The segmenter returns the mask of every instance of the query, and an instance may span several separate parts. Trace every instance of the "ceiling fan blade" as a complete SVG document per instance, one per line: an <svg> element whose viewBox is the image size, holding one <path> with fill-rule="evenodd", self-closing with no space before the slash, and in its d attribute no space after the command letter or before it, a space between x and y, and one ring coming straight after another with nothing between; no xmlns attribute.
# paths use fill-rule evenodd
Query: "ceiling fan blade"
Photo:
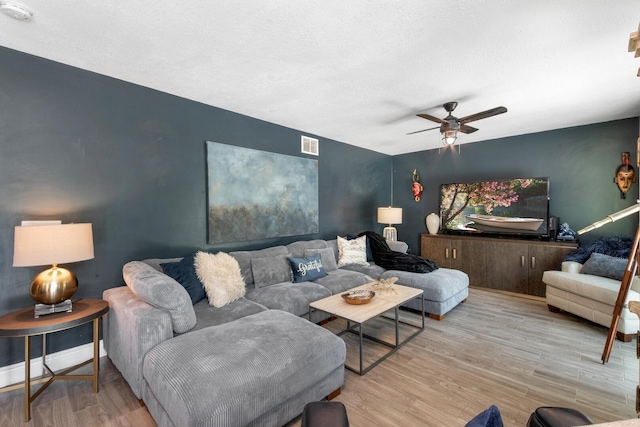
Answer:
<svg viewBox="0 0 640 427"><path fill-rule="evenodd" d="M507 108L502 106L501 107L497 107L486 111L470 115L459 119L459 123L463 124L482 119L486 118L507 112Z"/></svg>
<svg viewBox="0 0 640 427"><path fill-rule="evenodd" d="M478 129L467 125L461 124L460 127L459 131L466 134L469 134L477 131Z"/></svg>
<svg viewBox="0 0 640 427"><path fill-rule="evenodd" d="M437 123L441 123L445 122L441 119L427 114L417 114L417 116Z"/></svg>
<svg viewBox="0 0 640 427"><path fill-rule="evenodd" d="M435 127L421 130L408 133L405 135L409 135L419 133L426 131L437 129L439 129L439 125L438 127Z"/></svg>

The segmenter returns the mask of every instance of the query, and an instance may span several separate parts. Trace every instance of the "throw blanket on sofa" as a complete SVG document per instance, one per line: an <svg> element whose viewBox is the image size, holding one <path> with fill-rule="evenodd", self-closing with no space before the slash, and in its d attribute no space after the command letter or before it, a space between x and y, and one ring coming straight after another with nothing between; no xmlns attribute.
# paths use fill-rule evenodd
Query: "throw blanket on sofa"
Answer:
<svg viewBox="0 0 640 427"><path fill-rule="evenodd" d="M358 237L366 235L370 246L375 263L380 266L388 270L395 270L420 273L429 273L439 268L436 263L422 257L415 255L398 252L391 250L383 237L375 232L370 231L366 231L359 234Z"/></svg>
<svg viewBox="0 0 640 427"><path fill-rule="evenodd" d="M614 236L610 237L605 237L598 239L592 243L584 246L581 246L570 252L562 261L574 261L583 264L589 259L590 255L594 252L619 258L628 258L633 242L633 238L629 236Z"/></svg>

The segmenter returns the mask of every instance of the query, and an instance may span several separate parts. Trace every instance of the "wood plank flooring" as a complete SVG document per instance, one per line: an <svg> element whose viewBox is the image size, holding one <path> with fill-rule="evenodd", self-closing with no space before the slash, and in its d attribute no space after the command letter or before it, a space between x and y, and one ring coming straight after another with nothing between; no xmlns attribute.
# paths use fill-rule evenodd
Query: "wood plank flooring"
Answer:
<svg viewBox="0 0 640 427"><path fill-rule="evenodd" d="M352 427L393 426L462 426L476 414L494 404L500 409L505 426L525 426L530 413L539 406L566 406L582 411L598 423L635 418L635 390L638 383L638 360L635 353L636 342L625 343L615 341L609 362L603 366L600 359L605 344L607 329L565 313L549 313L544 302L471 288L469 300L448 313L443 321L427 319L426 330L384 362L362 377L347 371L342 392L335 400L345 404ZM0 427L21 426L83 427L88 426L156 426L145 407L141 407L126 383L106 357L101 362L101 388L98 394L92 394L90 381L57 381L32 404L33 420L29 423L23 423L22 391L18 390L0 394ZM392 340L393 322L379 318L364 331ZM372 343L365 348L365 365L388 349ZM347 334L349 364L357 364L356 337ZM337 331L346 325L339 319L324 326ZM289 423L286 427L300 427L299 418ZM414 313L402 313L406 319L419 319ZM413 331L406 326L400 330L405 335Z"/></svg>

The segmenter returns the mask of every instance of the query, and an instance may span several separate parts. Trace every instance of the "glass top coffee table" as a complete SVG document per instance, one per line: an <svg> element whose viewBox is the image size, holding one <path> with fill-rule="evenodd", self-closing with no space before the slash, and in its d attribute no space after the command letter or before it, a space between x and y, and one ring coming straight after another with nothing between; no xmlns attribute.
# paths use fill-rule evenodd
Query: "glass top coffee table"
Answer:
<svg viewBox="0 0 640 427"><path fill-rule="evenodd" d="M338 333L339 337L348 332L359 334L359 370L344 364L346 368L362 376L385 360L417 335L425 329L424 302L423 290L395 284L391 289L377 289L369 285L364 285L351 289L346 292L363 289L373 290L376 294L371 301L365 304L355 305L345 302L340 293L335 295L310 303L309 318L311 318L311 309L319 310L334 316L347 320L347 328ZM391 343L370 335L363 333L363 325L370 320L381 316L390 310L394 310L395 336L395 343ZM421 313L422 323L421 327L400 320L398 314L399 306L413 298L422 298L422 308ZM391 348L391 350L368 366L363 369L363 338L365 338ZM400 322L418 329L399 343L399 326Z"/></svg>

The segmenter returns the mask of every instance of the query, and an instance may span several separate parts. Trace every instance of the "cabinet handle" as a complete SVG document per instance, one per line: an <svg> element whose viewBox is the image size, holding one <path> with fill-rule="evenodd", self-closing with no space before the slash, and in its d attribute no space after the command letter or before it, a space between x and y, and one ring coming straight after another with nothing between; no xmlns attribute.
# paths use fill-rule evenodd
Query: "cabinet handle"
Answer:
<svg viewBox="0 0 640 427"><path fill-rule="evenodd" d="M531 257L531 268L534 269L536 268L536 259L535 257Z"/></svg>
<svg viewBox="0 0 640 427"><path fill-rule="evenodd" d="M454 248L452 250L453 255L453 259L457 259L457 250L458 249Z"/></svg>
<svg viewBox="0 0 640 427"><path fill-rule="evenodd" d="M448 259L449 257L449 249L447 248L445 248L445 259Z"/></svg>
<svg viewBox="0 0 640 427"><path fill-rule="evenodd" d="M523 256L525 255L521 256L521 267L525 267L525 256Z"/></svg>

